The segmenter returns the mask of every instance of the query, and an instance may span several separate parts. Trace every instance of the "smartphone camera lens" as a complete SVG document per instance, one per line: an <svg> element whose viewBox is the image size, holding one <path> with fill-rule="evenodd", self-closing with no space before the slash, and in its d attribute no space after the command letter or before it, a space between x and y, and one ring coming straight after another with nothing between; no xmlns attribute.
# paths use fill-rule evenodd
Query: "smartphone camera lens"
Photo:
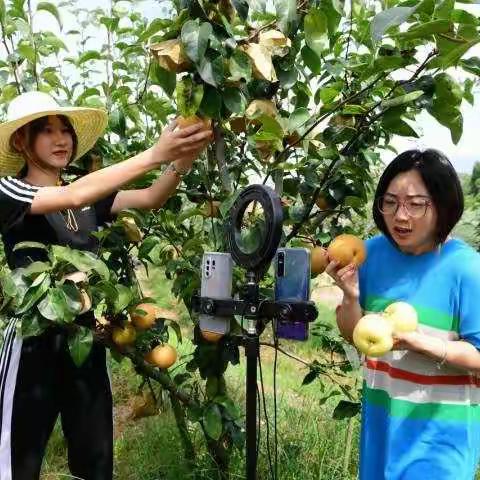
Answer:
<svg viewBox="0 0 480 480"><path fill-rule="evenodd" d="M284 276L285 271L284 258L284 252L279 252L277 258L277 276L280 277Z"/></svg>

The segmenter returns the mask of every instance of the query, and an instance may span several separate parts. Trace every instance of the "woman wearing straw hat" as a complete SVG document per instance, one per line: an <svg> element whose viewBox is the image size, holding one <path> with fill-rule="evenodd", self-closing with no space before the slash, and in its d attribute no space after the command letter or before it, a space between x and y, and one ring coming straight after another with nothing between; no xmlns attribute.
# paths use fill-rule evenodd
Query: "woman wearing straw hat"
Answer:
<svg viewBox="0 0 480 480"><path fill-rule="evenodd" d="M18 268L38 259L38 250L28 249L12 250L17 243L27 241L68 245L74 248L93 251L96 247L96 240L90 233L125 208L151 209L160 207L175 190L183 174L190 169L194 160L210 141L211 132L199 124L176 131L174 122L168 126L153 147L125 161L91 173L67 185L59 183L61 172L71 161L80 157L91 149L106 127L108 115L100 109L61 107L46 93L30 92L19 96L9 104L6 122L0 125L0 228L9 267ZM86 480L104 480L112 478L113 463L112 444L112 399L105 359L105 349L96 343L82 367L76 367L70 358L64 334L53 329L40 335L23 340L16 335L14 318L5 331L5 339L0 356L0 480L32 480L39 477L42 460L48 439L59 413L68 447L68 460L72 476ZM124 185L158 167L168 164L164 174L148 188L137 190L120 190Z"/></svg>

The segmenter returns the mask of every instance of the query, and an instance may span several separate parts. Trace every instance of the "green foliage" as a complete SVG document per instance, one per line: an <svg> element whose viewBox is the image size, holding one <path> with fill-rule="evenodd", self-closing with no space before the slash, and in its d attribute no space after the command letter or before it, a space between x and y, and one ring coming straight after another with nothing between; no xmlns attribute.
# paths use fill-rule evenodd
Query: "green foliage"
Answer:
<svg viewBox="0 0 480 480"><path fill-rule="evenodd" d="M175 113L213 117L216 141L160 212L126 212L136 225L120 220L96 235L102 247L98 257L60 247L48 247L45 261L0 277L3 296L2 312L19 315L23 335L37 335L53 322L72 330L71 354L80 363L88 352L91 336L74 322L81 305L79 288L61 281L61 276L71 270L86 272L96 318L106 316L122 324L129 311L143 296L135 279L135 261L163 268L172 285L172 292L189 307L192 295L199 289L199 262L204 251L225 251L224 220L237 193L254 181L272 182L284 205L284 244L326 244L344 230L362 235L369 231L367 208L380 167L380 151L391 148L394 135L418 137L415 120L424 110L449 129L453 140L457 144L463 132L462 99L473 103L473 79L457 82L448 69L454 66L474 76L480 75L480 59L467 56L469 50L480 41L479 20L458 2L408 1L369 2L334 0L297 1L283 0L275 2L235 0L207 1L173 1L150 22L143 18L133 1L127 9L114 2L106 9L85 10L79 2L70 4L38 3L39 14L49 14L61 28L67 9L78 21L76 28L60 35L51 31L34 31L28 4L15 0L0 0L0 31L6 51L0 59L0 108L23 91L36 88L51 93L65 103L106 108L111 115L107 132L94 149L77 163L85 172L123 160L151 146L161 129ZM229 407L227 392L215 389L229 365L238 363L239 349L227 338L212 346L197 338L189 368L207 382L209 395L192 394L193 410L208 438L230 448L240 425ZM152 332L140 335L130 355L141 354L155 342L168 340L168 321L160 321ZM336 411L338 417L356 413L354 393L341 382L339 393L346 403ZM345 358L341 340L320 329L321 346ZM190 382L183 377L160 376L149 371L170 393ZM316 382L330 366L312 361L305 383ZM140 189L160 176L157 171L131 185ZM157 56L158 47L173 39L163 61ZM315 204L320 195L328 200L329 210L322 210ZM207 205L219 201L219 216L208 213ZM96 29L98 38L88 38L87 27ZM77 46L67 52L65 36ZM233 290L238 291L242 280L237 274Z"/></svg>

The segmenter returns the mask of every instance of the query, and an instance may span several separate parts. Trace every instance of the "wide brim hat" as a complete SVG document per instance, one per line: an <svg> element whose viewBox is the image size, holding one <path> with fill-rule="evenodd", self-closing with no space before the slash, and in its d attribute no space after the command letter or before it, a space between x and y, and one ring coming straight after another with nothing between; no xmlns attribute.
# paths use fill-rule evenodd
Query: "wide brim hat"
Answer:
<svg viewBox="0 0 480 480"><path fill-rule="evenodd" d="M45 116L56 115L65 115L70 121L77 137L77 149L76 154L72 161L81 157L92 148L107 126L108 118L107 112L103 109L82 107L62 107L49 95L42 92L32 91L20 95L11 101L7 111L7 120L0 125L0 176L17 174L25 163L24 157L11 148L10 141L12 134L18 129L32 121Z"/></svg>

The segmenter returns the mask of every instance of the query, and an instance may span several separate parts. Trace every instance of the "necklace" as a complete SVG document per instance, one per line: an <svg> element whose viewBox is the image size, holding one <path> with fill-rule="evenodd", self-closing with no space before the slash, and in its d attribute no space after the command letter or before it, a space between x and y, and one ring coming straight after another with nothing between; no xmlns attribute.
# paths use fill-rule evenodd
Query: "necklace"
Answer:
<svg viewBox="0 0 480 480"><path fill-rule="evenodd" d="M61 214L66 226L67 230L74 232L78 232L79 229L77 220L74 213L72 209L68 208L68 209L58 212ZM56 181L56 186L63 186L64 183L59 175ZM31 185L35 185L24 179L22 180Z"/></svg>
<svg viewBox="0 0 480 480"><path fill-rule="evenodd" d="M65 211L61 211L62 216L64 220L66 226L69 231L78 232L79 229L77 221L75 216L73 210L69 208ZM61 177L60 175L57 179L56 185L58 186L62 186L63 182Z"/></svg>
<svg viewBox="0 0 480 480"><path fill-rule="evenodd" d="M67 209L66 211L62 211L61 213L63 217L66 226L68 230L75 232L78 232L79 229L78 224L76 218L72 209Z"/></svg>

